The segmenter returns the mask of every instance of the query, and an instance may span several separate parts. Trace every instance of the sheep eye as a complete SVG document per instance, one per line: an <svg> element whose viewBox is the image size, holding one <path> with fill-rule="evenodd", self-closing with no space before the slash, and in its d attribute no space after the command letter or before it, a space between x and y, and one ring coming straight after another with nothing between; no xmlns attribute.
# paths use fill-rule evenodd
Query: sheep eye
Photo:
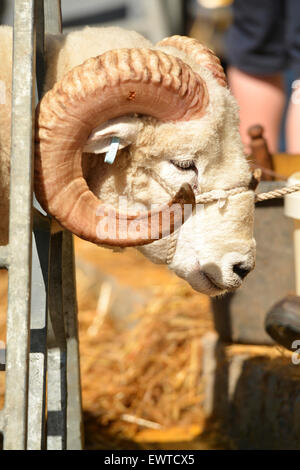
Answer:
<svg viewBox="0 0 300 470"><path fill-rule="evenodd" d="M182 170L196 170L195 163L191 160L179 161L181 160L171 160L171 163L176 167Z"/></svg>

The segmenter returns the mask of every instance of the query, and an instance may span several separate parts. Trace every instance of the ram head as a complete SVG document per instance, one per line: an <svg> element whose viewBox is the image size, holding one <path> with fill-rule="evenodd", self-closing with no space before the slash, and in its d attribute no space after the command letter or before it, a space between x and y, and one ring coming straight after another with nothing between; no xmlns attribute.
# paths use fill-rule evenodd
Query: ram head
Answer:
<svg viewBox="0 0 300 470"><path fill-rule="evenodd" d="M47 41L47 91L37 108L35 188L37 197L43 208L64 227L82 238L99 245L114 248L135 247L153 262L165 264L198 291L216 296L239 287L247 274L253 269L255 261L255 243L253 239L254 195L250 185L252 176L240 141L238 111L235 101L226 85L226 78L219 60L212 52L193 39L177 36L165 39L155 46L138 34L118 29L88 28L65 36L50 36ZM213 201L203 205L194 203L199 195L215 190L229 190L238 186L245 189L241 192L219 202ZM118 152L113 164L105 163L105 157L113 142L117 142ZM164 215L169 215L169 223L163 224Z"/></svg>

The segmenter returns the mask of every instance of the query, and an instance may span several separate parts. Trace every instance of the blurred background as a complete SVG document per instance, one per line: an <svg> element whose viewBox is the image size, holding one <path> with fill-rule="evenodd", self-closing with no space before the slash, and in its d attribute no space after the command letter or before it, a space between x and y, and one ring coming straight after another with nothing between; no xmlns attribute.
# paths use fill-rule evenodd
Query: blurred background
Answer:
<svg viewBox="0 0 300 470"><path fill-rule="evenodd" d="M176 34L182 34L194 37L213 50L220 59L226 71L226 34L233 20L233 0L109 0L87 0L83 2L79 0L61 0L64 32L80 28L85 25L98 26L96 25L107 26L116 25L139 32L155 43L164 37ZM2 24L12 24L13 18L13 0L0 0L0 20ZM287 98L286 109L288 105L288 100L291 94L292 84L297 78L290 70L286 70L284 75L285 93ZM286 147L284 130L287 109L284 110L281 129L279 133L279 140L278 151L284 152Z"/></svg>
<svg viewBox="0 0 300 470"><path fill-rule="evenodd" d="M84 0L62 0L63 27L64 31L79 28L85 25L101 25L105 26L116 25L129 29L136 30L154 42L158 41L163 37L174 34L191 34L213 48L218 55L224 57L223 35L230 22L231 15L230 0L119 0ZM0 5L1 24L12 24L13 12L13 0L1 0Z"/></svg>

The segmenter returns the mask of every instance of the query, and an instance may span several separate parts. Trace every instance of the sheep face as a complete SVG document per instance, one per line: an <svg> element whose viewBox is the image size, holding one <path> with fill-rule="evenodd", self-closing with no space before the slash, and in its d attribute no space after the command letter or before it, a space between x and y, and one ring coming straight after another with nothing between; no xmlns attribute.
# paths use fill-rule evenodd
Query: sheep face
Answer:
<svg viewBox="0 0 300 470"><path fill-rule="evenodd" d="M169 189L175 193L183 183L189 183L197 195L215 189L229 189L242 186L247 188L251 180L251 173L243 151L238 129L238 111L235 101L226 88L214 87L211 96L211 102L207 114L200 120L183 123L162 123L146 117L127 117L112 121L93 134L93 138L87 144L87 149L100 152L107 150L106 146L112 135L119 136L123 149L118 154L116 162L111 166L103 163L103 155L88 157L90 168L88 182L91 189L100 199L114 206L119 205L119 198L126 196L129 210L150 210L153 204L163 204L170 199ZM195 212L183 225L178 232L177 247L169 268L188 282L195 290L212 295L218 295L237 288L241 285L244 278L254 267L255 259L255 242L253 238L254 208L254 195L251 190L229 198L223 207L216 203L197 205ZM167 237L138 249L153 262L163 264L167 262L171 239Z"/></svg>

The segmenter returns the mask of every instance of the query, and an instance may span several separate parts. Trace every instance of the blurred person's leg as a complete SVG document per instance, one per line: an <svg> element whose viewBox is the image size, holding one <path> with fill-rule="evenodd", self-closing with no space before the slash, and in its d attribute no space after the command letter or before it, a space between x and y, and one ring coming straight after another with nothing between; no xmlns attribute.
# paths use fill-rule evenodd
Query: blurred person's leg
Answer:
<svg viewBox="0 0 300 470"><path fill-rule="evenodd" d="M276 74L269 76L261 76L249 74L240 70L235 67L229 67L228 74L229 85L238 102L240 109L240 129L242 140L244 144L246 152L250 153L249 145L250 141L248 134L249 127L256 124L261 124L265 130L264 135L267 140L270 151L273 153L278 151L278 144L281 122L285 104L285 95L283 78L281 74Z"/></svg>
<svg viewBox="0 0 300 470"><path fill-rule="evenodd" d="M287 63L287 58L284 41L285 35L285 0L235 0L233 6L233 23L228 33L227 42L227 53L229 66L229 83L240 107L241 127L242 138L246 148L250 140L247 133L248 127L255 124L262 124L265 128L265 135L272 152L277 151L280 125L284 108L285 99L282 72L285 68Z"/></svg>

